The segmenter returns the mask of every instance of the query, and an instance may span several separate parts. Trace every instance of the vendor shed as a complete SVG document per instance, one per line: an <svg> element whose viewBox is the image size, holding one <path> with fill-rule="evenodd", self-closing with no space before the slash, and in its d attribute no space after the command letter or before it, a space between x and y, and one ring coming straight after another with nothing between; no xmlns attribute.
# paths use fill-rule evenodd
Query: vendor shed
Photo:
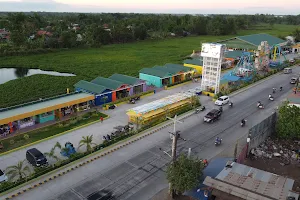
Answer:
<svg viewBox="0 0 300 200"><path fill-rule="evenodd" d="M167 85L172 84L172 79L173 75L171 73L163 71L157 69L149 68L144 68L139 71L139 78L143 80L145 80L147 85L153 85L159 88Z"/></svg>
<svg viewBox="0 0 300 200"><path fill-rule="evenodd" d="M298 43L294 45L292 47L292 53L300 53L300 43Z"/></svg>
<svg viewBox="0 0 300 200"><path fill-rule="evenodd" d="M83 92L95 95L95 104L96 106L111 102L112 102L112 90L100 85L95 84L87 81L82 80L80 81L74 85L76 91L77 91Z"/></svg>
<svg viewBox="0 0 300 200"><path fill-rule="evenodd" d="M126 84L130 86L130 88L129 95L133 95L141 93L146 91L147 87L146 86L146 81L133 77L121 74L114 74L108 78L114 80L119 81Z"/></svg>
<svg viewBox="0 0 300 200"><path fill-rule="evenodd" d="M13 132L17 130L32 126L36 124L43 123L55 120L55 118L59 118L79 111L84 110L90 109L90 106L95 98L94 95L83 93L72 93L74 94L69 94L55 97L25 104L20 105L0 110L0 129L9 130L9 133Z"/></svg>
<svg viewBox="0 0 300 200"><path fill-rule="evenodd" d="M98 77L90 82L98 85L103 86L106 88L110 89L112 92L112 101L115 101L119 99L124 98L128 96L129 96L130 87L128 87L128 84L122 83L122 82L110 79L108 78Z"/></svg>
<svg viewBox="0 0 300 200"><path fill-rule="evenodd" d="M170 68L159 66L154 66L153 69L155 69L169 73L173 75L172 78L172 82L173 84L176 83L183 81L185 77L184 75L184 71L183 71L180 69L174 68Z"/></svg>
<svg viewBox="0 0 300 200"><path fill-rule="evenodd" d="M180 110L185 107L190 106L191 102L191 98L195 95L189 92L185 92L187 93L179 93L172 95L166 97L159 100L154 101L150 103L139 106L131 109L127 111L127 114L129 118L129 122L140 124L147 124L151 122L153 122L161 118L162 117L166 116L166 114L173 115Z"/></svg>
<svg viewBox="0 0 300 200"><path fill-rule="evenodd" d="M167 63L166 65L165 63L165 67L168 68L173 69L177 69L183 71L183 76L182 80L187 80L192 78L196 71L195 69L190 67L186 67L182 65L176 64Z"/></svg>
<svg viewBox="0 0 300 200"><path fill-rule="evenodd" d="M196 70L196 73L202 75L203 62L202 58L200 59L188 59L184 60L183 65L183 66L193 68Z"/></svg>

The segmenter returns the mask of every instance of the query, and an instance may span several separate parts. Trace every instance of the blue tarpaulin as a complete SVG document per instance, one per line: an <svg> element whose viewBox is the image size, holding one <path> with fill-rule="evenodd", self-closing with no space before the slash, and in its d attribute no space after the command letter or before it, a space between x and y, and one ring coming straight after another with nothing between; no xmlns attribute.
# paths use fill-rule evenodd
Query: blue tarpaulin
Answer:
<svg viewBox="0 0 300 200"><path fill-rule="evenodd" d="M233 160L233 158L215 158L217 159L213 159L209 164L203 171L203 176L200 180L200 185L196 188L191 191L186 192L185 195L190 196L198 200L208 200L208 197L205 197L204 194L205 189L209 187L205 185L204 186L203 182L207 175L213 178L214 178L223 170L226 165L227 162Z"/></svg>

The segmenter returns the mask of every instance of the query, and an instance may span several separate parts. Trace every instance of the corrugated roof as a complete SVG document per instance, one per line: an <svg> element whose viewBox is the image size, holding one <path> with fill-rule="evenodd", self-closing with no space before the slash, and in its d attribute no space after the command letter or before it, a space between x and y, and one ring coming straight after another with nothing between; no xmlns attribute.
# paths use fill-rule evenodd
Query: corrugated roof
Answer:
<svg viewBox="0 0 300 200"><path fill-rule="evenodd" d="M123 85L125 84L119 81L114 80L107 78L102 77L98 77L93 80L90 82L101 86L103 86L110 89L115 90L119 88Z"/></svg>
<svg viewBox="0 0 300 200"><path fill-rule="evenodd" d="M122 82L123 83L129 84L130 85L134 85L140 81L140 79L133 77L121 74L116 74L118 73L114 74L108 78L110 79Z"/></svg>
<svg viewBox="0 0 300 200"><path fill-rule="evenodd" d="M203 66L203 60L199 59L187 59L183 61L184 64L188 64L200 66Z"/></svg>
<svg viewBox="0 0 300 200"><path fill-rule="evenodd" d="M74 87L76 88L80 88L96 94L100 94L104 92L104 91L108 89L108 88L86 81L82 80L81 80L75 84Z"/></svg>
<svg viewBox="0 0 300 200"><path fill-rule="evenodd" d="M155 69L163 71L170 73L174 75L179 73L180 72L182 71L176 68L170 68L159 66L154 66L153 69Z"/></svg>
<svg viewBox="0 0 300 200"><path fill-rule="evenodd" d="M248 190L277 199L280 199L281 196L287 195L288 191L292 189L294 180L281 176L268 172L237 163L233 163L231 168L225 168L220 172L216 178L223 181Z"/></svg>
<svg viewBox="0 0 300 200"><path fill-rule="evenodd" d="M235 37L246 42L252 44L256 46L258 46L260 45L262 41L267 41L269 46L272 46L277 44L284 43L285 41L281 39L268 34L262 33L261 34L257 34L241 36Z"/></svg>
<svg viewBox="0 0 300 200"><path fill-rule="evenodd" d="M142 73L155 76L162 78L168 77L173 75L172 74L167 72L156 69L150 68L144 68L142 69L138 72Z"/></svg>
<svg viewBox="0 0 300 200"><path fill-rule="evenodd" d="M166 66L164 67L171 68L175 68L180 70L184 72L195 71L195 69L188 67L182 66L184 65L174 64L168 63L164 65Z"/></svg>
<svg viewBox="0 0 300 200"><path fill-rule="evenodd" d="M17 120L32 116L44 113L45 112L53 111L54 109L58 109L57 107L61 108L71 104L72 102L76 101L76 103L80 103L85 101L94 99L94 95L83 93L74 93L76 94L67 95L60 97L48 100L44 100L37 103L32 104L7 110L4 110L0 112L0 124L3 124L11 122Z"/></svg>
<svg viewBox="0 0 300 200"><path fill-rule="evenodd" d="M225 53L225 57L228 58L234 58L235 59L242 56L242 53L245 51L239 50L235 50L233 51L226 51ZM248 52L251 54L249 55L254 55L253 52Z"/></svg>

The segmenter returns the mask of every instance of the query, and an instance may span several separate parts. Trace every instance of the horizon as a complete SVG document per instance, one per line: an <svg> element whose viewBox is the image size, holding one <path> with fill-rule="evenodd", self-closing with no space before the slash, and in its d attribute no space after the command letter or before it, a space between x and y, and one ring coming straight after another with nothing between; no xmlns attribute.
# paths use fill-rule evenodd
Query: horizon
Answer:
<svg viewBox="0 0 300 200"><path fill-rule="evenodd" d="M185 0L184 3L181 1L173 2L177 0L151 0L153 1L146 0L142 2L137 0L111 0L108 2L102 2L95 0L87 0L83 1L79 0L0 0L0 12L58 12L81 13L121 13L162 14L204 14L202 15L211 14L224 14L241 15L245 14L248 15L258 14L289 15L299 15L300 1L294 0L289 0L288 3L279 1L280 2L274 2L270 0L261 1L257 0L239 2L235 0L227 0L225 3L221 0L212 0L208 3L200 3L196 0Z"/></svg>

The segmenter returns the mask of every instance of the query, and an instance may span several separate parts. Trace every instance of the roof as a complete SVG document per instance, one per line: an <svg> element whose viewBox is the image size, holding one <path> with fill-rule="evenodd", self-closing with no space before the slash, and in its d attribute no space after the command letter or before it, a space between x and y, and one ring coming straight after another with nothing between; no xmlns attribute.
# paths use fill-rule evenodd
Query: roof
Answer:
<svg viewBox="0 0 300 200"><path fill-rule="evenodd" d="M51 99L47 99L40 101L36 103L28 104L23 106L17 107L13 107L12 109L8 109L0 111L0 124L7 124L7 123L22 119L40 114L51 111L68 106L69 106L87 101L92 100L94 99L94 95L83 93L76 93L74 94L67 95L60 97Z"/></svg>
<svg viewBox="0 0 300 200"><path fill-rule="evenodd" d="M253 49L257 49L257 48L261 43L263 41L267 41L269 46L272 46L278 44L284 43L286 41L268 34L262 33L261 34L257 34L241 36L234 37L227 40L219 41L219 43L226 44L227 47L232 48L238 48Z"/></svg>
<svg viewBox="0 0 300 200"><path fill-rule="evenodd" d="M237 58L242 56L242 53L245 52L240 50L237 50L233 51L226 51L225 53L225 57L228 58L232 58L237 59ZM252 54L254 53L250 52L251 55L254 55Z"/></svg>
<svg viewBox="0 0 300 200"><path fill-rule="evenodd" d="M138 72L142 73L155 76L162 78L168 77L173 75L172 74L167 72L151 68L144 68L142 69Z"/></svg>
<svg viewBox="0 0 300 200"><path fill-rule="evenodd" d="M178 68L170 68L159 66L155 66L152 68L163 71L170 73L174 75L177 74L183 70L176 69Z"/></svg>
<svg viewBox="0 0 300 200"><path fill-rule="evenodd" d="M166 65L165 63L165 67L170 68L175 68L185 72L194 71L194 69L189 67L186 67L182 65L176 64L167 63Z"/></svg>
<svg viewBox="0 0 300 200"><path fill-rule="evenodd" d="M231 191L234 196L243 197L252 195L263 197L258 199L271 199L282 200L286 198L288 193L293 188L294 180L268 172L237 163L233 162L230 167L226 167L217 175L216 180L211 180L209 179L204 181L204 184L211 186L209 183L214 183L213 187L224 192L228 193L227 187L231 187ZM239 190L239 192L236 191Z"/></svg>
<svg viewBox="0 0 300 200"><path fill-rule="evenodd" d="M188 64L200 66L203 66L203 60L199 59L187 59L183 61L184 64Z"/></svg>
<svg viewBox="0 0 300 200"><path fill-rule="evenodd" d="M294 94L294 92L292 92L288 95L287 100L292 104L300 104L300 94L298 93Z"/></svg>
<svg viewBox="0 0 300 200"><path fill-rule="evenodd" d="M76 88L80 88L96 94L100 94L104 92L104 91L108 89L109 88L107 88L103 86L92 83L87 81L81 80L75 84L74 87Z"/></svg>
<svg viewBox="0 0 300 200"><path fill-rule="evenodd" d="M119 88L123 85L125 84L119 81L107 78L102 77L98 77L91 81L91 83L92 83L103 86L110 89L115 90Z"/></svg>
<svg viewBox="0 0 300 200"><path fill-rule="evenodd" d="M108 78L110 79L122 82L123 83L124 83L131 85L135 85L137 82L142 81L140 79L133 77L121 74L116 74L118 73L114 74Z"/></svg>
<svg viewBox="0 0 300 200"><path fill-rule="evenodd" d="M183 93L179 93L172 95L170 95L164 98L148 103L128 110L128 112L133 112L136 114L145 114L150 112L151 111L159 109L164 107L186 99L189 98L194 95L194 94L187 92Z"/></svg>

